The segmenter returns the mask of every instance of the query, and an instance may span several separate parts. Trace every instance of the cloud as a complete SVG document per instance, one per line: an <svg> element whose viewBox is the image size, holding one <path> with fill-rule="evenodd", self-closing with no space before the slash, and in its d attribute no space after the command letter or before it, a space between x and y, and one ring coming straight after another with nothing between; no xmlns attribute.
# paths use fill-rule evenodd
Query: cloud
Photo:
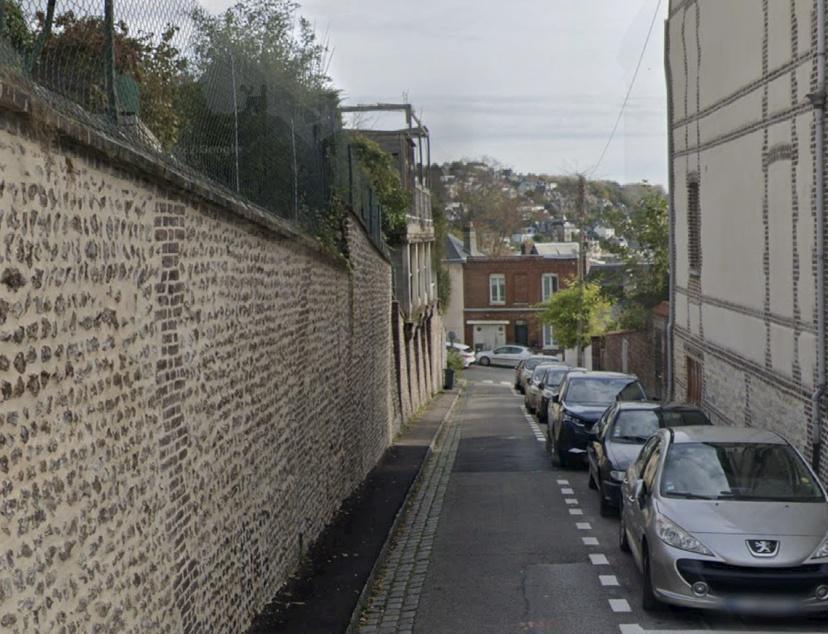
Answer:
<svg viewBox="0 0 828 634"><path fill-rule="evenodd" d="M614 124L658 0L512 0L508 3L496 0L305 0L300 11L314 23L320 33L326 33L334 49L332 75L348 102L400 101L404 93L422 114L431 132L435 160L487 154L526 171L554 171L562 165L592 166L598 157ZM600 173L616 180L667 181L666 102L662 66L663 28L657 24L638 82L615 143L611 147ZM214 10L230 4L228 0L208 2ZM661 19L666 17L667 2L663 2Z"/></svg>

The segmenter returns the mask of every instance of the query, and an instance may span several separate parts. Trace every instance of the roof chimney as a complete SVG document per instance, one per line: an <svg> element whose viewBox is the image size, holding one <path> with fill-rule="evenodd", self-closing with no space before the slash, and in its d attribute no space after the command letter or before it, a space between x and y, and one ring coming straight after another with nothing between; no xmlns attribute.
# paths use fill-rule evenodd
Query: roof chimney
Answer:
<svg viewBox="0 0 828 634"><path fill-rule="evenodd" d="M476 232L473 224L470 220L464 227L464 249L470 256L478 255L476 236Z"/></svg>

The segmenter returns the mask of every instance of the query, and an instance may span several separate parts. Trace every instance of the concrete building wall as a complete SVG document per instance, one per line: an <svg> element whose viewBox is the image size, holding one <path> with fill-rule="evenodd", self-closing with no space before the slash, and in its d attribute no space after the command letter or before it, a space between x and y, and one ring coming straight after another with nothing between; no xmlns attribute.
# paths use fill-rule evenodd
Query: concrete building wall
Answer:
<svg viewBox="0 0 828 634"><path fill-rule="evenodd" d="M33 125L29 116L0 111L0 152L4 168L0 196L0 462L4 566L0 570L0 622L7 631L241 632L296 567L300 556L383 453L395 431L390 266L352 216L349 221L350 266L326 254L295 230L204 185L154 167L93 134L94 151L80 140L60 142L48 126L60 124L68 136L74 129L55 119Z"/></svg>
<svg viewBox="0 0 828 634"><path fill-rule="evenodd" d="M815 381L814 185L813 108L807 96L815 90L815 26L812 0L764 1L672 0L667 24L672 151L671 164L676 287L671 303L676 326L674 340L674 386L676 399L688 398L688 359L701 365L701 401L717 421L729 424L748 424L778 430L804 450L810 451L809 400ZM690 237L695 229L701 237L700 266L695 270L689 265ZM691 184L697 181L700 198L698 222L689 213Z"/></svg>
<svg viewBox="0 0 828 634"><path fill-rule="evenodd" d="M464 295L463 264L460 262L453 262L444 264L448 270L451 287L451 292L449 300L449 304L444 315L445 328L447 335L450 331L455 333L457 342L471 344L465 340L464 323Z"/></svg>

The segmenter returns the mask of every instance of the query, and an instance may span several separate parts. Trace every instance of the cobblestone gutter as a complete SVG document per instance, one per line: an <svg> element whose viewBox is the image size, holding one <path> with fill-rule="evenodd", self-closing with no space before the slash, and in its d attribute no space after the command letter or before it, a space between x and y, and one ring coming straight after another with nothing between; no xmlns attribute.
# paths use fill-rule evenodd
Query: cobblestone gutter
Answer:
<svg viewBox="0 0 828 634"><path fill-rule="evenodd" d="M433 543L447 486L456 455L460 432L454 413L458 400L468 396L462 391L446 416L417 477L398 516L357 605L347 632L351 634L368 634L378 632L412 632L420 595L428 570Z"/></svg>

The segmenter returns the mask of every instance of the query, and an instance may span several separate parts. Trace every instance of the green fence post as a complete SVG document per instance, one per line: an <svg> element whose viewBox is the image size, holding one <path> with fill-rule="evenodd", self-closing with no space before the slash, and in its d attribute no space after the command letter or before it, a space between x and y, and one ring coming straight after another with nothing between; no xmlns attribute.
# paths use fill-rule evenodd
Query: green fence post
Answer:
<svg viewBox="0 0 828 634"><path fill-rule="evenodd" d="M116 125L119 123L119 112L115 76L116 71L115 62L114 21L114 0L104 0L104 37L105 41L104 58L104 64L105 80L108 102L108 106L109 116Z"/></svg>
<svg viewBox="0 0 828 634"><path fill-rule="evenodd" d="M56 4L56 0L48 0L47 7L43 30L35 41L31 52L25 66L25 71L28 76L33 72L34 66L40 55L51 33L54 17L55 8Z"/></svg>

